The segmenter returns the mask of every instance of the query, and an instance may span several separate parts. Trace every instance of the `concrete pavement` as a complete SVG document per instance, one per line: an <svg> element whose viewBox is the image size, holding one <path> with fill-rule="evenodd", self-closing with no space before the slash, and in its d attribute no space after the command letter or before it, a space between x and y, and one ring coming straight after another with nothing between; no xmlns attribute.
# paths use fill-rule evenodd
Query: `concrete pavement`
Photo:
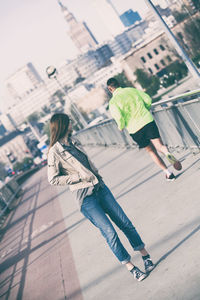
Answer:
<svg viewBox="0 0 200 300"><path fill-rule="evenodd" d="M141 299L150 300L200 300L200 262L199 258L200 240L200 186L199 182L200 168L200 153L194 156L188 152L177 153L183 164L183 170L174 182L166 182L163 174L152 162L148 155L142 151L136 150L93 148L87 150L89 155L99 169L105 181L141 235L156 265L154 271L143 282L136 282L126 269L120 265L105 243L99 231L86 220L79 212L76 204L69 191L64 187L53 187L48 184L45 167L31 177L24 185L24 193L21 199L14 207L1 233L0 268L0 299L51 300L71 299L80 300L137 300ZM122 233L118 231L121 239L128 251L133 257L133 262L143 270L143 265L139 254L133 252L128 242Z"/></svg>

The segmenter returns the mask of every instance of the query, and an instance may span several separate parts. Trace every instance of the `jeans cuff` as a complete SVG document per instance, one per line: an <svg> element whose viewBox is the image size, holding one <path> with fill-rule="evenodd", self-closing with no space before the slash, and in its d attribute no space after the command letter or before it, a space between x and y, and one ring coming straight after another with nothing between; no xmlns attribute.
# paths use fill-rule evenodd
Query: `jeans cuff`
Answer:
<svg viewBox="0 0 200 300"><path fill-rule="evenodd" d="M135 247L134 248L135 251L139 251L143 249L145 246L144 242L143 244L140 245Z"/></svg>
<svg viewBox="0 0 200 300"><path fill-rule="evenodd" d="M122 261L121 260L121 264L123 264L123 265L128 263L131 259L131 256L130 255L127 257L128 258Z"/></svg>

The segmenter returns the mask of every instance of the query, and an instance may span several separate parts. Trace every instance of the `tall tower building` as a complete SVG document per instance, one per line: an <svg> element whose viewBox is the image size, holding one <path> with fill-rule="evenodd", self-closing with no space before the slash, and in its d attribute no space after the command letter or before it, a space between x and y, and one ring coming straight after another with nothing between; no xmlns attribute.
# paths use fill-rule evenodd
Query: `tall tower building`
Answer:
<svg viewBox="0 0 200 300"><path fill-rule="evenodd" d="M121 34L125 29L125 28L119 17L119 15L116 9L113 4L110 0L94 0L91 2L96 11L96 14L100 17L101 23L106 29L106 37L111 38L113 38L119 34Z"/></svg>
<svg viewBox="0 0 200 300"><path fill-rule="evenodd" d="M83 53L96 46L98 43L94 36L90 30L85 22L78 22L72 13L68 11L68 10L59 0L58 2L59 4L63 13L64 17L67 22L69 26L69 32L68 32L72 40L79 51Z"/></svg>
<svg viewBox="0 0 200 300"><path fill-rule="evenodd" d="M141 21L141 18L139 14L137 13L139 12L135 12L131 9L127 10L129 11L125 11L121 16L120 14L120 18L125 27L128 27L134 24L135 22L140 21Z"/></svg>

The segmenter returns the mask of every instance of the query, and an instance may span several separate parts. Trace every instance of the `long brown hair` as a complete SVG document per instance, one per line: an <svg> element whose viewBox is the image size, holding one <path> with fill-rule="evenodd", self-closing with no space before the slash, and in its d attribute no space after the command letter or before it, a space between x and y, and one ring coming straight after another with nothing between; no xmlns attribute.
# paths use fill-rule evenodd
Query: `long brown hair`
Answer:
<svg viewBox="0 0 200 300"><path fill-rule="evenodd" d="M68 130L70 119L68 115L63 113L57 113L53 115L50 120L50 143L49 150L57 141L65 136Z"/></svg>

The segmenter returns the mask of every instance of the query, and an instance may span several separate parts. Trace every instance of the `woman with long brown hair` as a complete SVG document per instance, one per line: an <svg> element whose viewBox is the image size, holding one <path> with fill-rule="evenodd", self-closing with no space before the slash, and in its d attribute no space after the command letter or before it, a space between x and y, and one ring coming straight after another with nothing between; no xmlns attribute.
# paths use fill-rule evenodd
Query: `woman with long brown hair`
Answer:
<svg viewBox="0 0 200 300"><path fill-rule="evenodd" d="M154 267L149 254L146 250L141 238L133 225L115 199L111 192L105 184L98 171L89 159L84 151L72 141L71 137L72 133L72 126L68 115L61 113L57 113L52 116L50 122L50 146L48 156L48 179L51 185L68 185L72 193L74 194L80 208L81 213L100 230L102 234L113 253L121 263L126 265L127 269L133 274L135 279L139 281L143 280ZM128 239L134 250L140 252L144 261L145 273L138 269L131 261L131 257L122 244L112 224L111 220L121 229Z"/></svg>

